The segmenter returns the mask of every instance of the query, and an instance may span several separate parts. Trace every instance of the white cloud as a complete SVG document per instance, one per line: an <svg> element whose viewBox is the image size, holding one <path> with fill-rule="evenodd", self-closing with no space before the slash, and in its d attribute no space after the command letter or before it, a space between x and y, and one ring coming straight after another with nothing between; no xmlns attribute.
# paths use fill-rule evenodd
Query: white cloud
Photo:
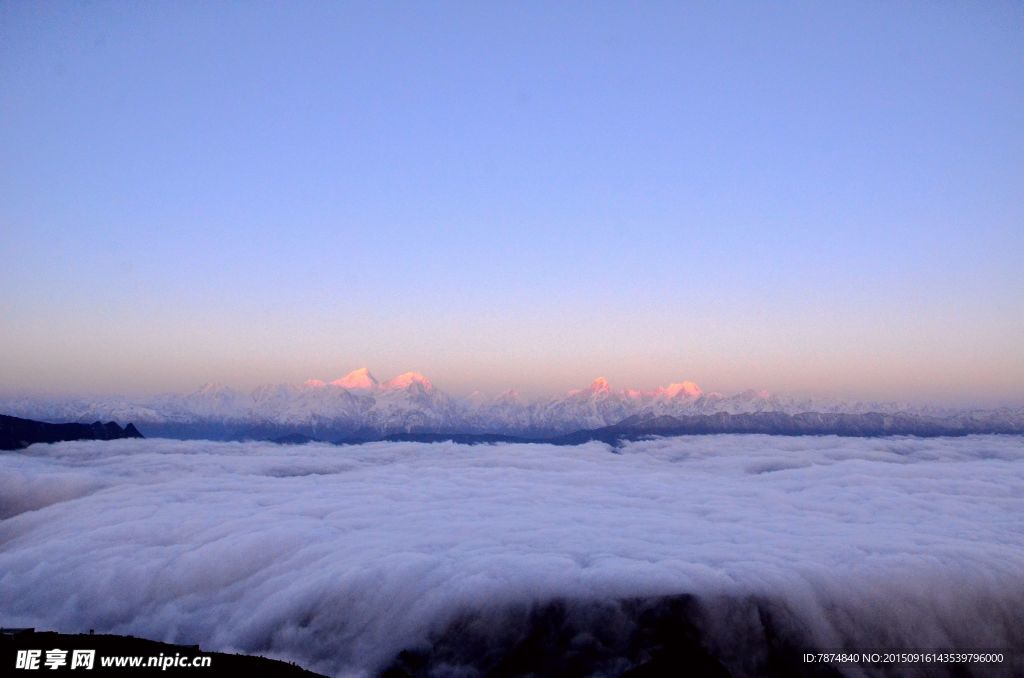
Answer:
<svg viewBox="0 0 1024 678"><path fill-rule="evenodd" d="M871 647L932 645L951 648L1022 645L1024 616L1024 439L988 436L947 439L863 439L824 437L710 436L627 443L618 454L598 442L579 446L375 443L349 447L136 440L38 445L0 460L0 596L4 625L32 625L70 632L91 629L284 657L322 671L353 674L378 668L399 650L424 641L462 610L557 597L600 598L693 593L712 603L716 596L763 596L781 601L822 648L857 641Z"/></svg>

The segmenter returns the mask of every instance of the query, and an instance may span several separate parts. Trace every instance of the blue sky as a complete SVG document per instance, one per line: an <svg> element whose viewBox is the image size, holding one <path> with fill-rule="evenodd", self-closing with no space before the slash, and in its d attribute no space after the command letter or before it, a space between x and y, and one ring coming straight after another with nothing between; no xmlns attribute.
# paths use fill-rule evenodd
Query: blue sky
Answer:
<svg viewBox="0 0 1024 678"><path fill-rule="evenodd" d="M752 387L781 391L950 401L1020 400L1024 385L1024 8L1014 3L45 3L0 4L0 299L0 391L141 392L188 389L210 380L237 385L336 377L365 364L381 377L416 369L451 391L518 389L538 393L580 386L601 373L615 385L647 388L685 378L724 392Z"/></svg>

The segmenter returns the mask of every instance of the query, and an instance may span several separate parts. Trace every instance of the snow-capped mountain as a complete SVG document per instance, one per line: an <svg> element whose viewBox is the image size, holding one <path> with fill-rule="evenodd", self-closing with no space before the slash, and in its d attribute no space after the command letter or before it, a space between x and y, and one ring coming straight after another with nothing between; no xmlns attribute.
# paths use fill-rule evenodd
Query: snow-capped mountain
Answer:
<svg viewBox="0 0 1024 678"><path fill-rule="evenodd" d="M458 433L548 436L615 425L631 417L683 417L696 415L817 412L826 414L907 413L998 420L1024 421L1024 412L1009 410L972 413L915 409L905 405L868 402L813 401L751 390L728 396L703 390L694 382L682 381L648 391L613 388L604 377L595 379L588 387L547 399L525 401L513 390L490 399L476 394L468 398L454 398L437 389L425 375L407 372L381 383L364 367L332 381L311 379L301 384L263 385L246 394L221 384L209 384L190 394L171 394L137 399L118 397L45 399L25 398L0 401L0 413L35 419L86 423L98 420L136 423L147 435L226 438L273 437L292 433L333 440L403 433Z"/></svg>

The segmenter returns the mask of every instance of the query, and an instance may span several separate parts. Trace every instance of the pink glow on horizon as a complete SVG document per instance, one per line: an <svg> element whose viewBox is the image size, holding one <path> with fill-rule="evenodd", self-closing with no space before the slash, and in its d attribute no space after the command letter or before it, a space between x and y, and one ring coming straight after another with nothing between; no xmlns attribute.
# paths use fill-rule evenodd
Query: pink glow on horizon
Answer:
<svg viewBox="0 0 1024 678"><path fill-rule="evenodd" d="M567 395L585 397L595 396L606 397L622 397L634 400L668 400L680 398L693 399L704 397L717 398L723 396L717 392L706 392L695 382L687 380L672 383L649 390L634 388L613 389L607 378L600 376L592 380L586 388L569 390ZM341 378L328 382L315 378L309 379L302 383L305 388L320 389L327 387L373 391L401 391L417 386L429 392L436 390L433 384L423 373L413 371L405 372L380 384L367 367L363 367L352 371ZM514 389L508 389L496 397L494 401L520 401L521 395ZM757 398L772 398L772 393L766 390L749 390L745 392ZM468 399L481 403L490 400L479 391L473 391ZM217 385L207 385L204 390L224 387Z"/></svg>

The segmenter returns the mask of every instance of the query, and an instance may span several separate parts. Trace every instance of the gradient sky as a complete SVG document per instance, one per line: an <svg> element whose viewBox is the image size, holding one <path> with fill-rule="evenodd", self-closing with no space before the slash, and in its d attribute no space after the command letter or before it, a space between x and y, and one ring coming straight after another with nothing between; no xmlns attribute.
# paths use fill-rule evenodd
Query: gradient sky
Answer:
<svg viewBox="0 0 1024 678"><path fill-rule="evenodd" d="M1024 8L1018 3L652 3L2 2L0 14L0 391L146 393L192 389L209 380L246 388L260 383L334 378L366 364L381 378L416 369L452 393L515 387L530 395L581 386L600 373L615 385L647 388L686 378L724 393L751 387L778 391L941 401L1021 401L1024 392Z"/></svg>

